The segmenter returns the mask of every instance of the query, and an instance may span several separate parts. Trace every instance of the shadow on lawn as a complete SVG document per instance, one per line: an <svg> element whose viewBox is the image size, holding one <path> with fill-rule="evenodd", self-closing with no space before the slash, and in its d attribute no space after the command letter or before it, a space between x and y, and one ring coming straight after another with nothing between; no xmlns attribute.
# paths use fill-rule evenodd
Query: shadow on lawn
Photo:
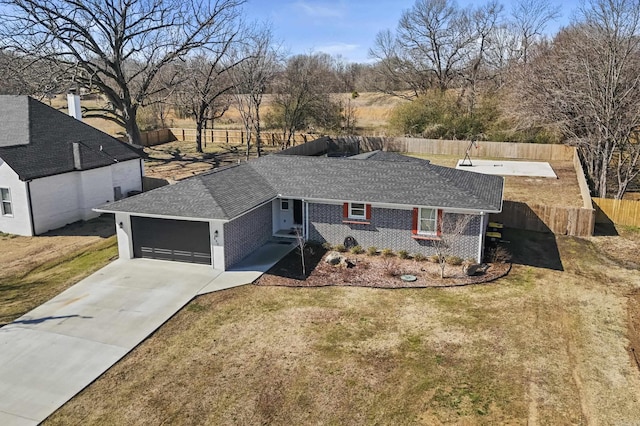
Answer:
<svg viewBox="0 0 640 426"><path fill-rule="evenodd" d="M503 232L503 239L509 242L504 244L504 246L512 255L512 263L517 264L560 271L564 271L562 262L555 235L551 233L535 232L509 228L505 228Z"/></svg>
<svg viewBox="0 0 640 426"><path fill-rule="evenodd" d="M294 249L283 258L267 272L270 275L302 281L309 276L320 262L327 251L322 246L316 245L307 245L305 248L305 256L306 276L303 276L300 252L298 248Z"/></svg>

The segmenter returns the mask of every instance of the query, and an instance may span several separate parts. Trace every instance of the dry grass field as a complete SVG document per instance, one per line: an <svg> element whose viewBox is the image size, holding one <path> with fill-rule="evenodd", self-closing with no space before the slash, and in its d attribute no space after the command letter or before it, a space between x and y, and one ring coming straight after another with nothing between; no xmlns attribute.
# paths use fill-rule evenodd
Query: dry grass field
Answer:
<svg viewBox="0 0 640 426"><path fill-rule="evenodd" d="M584 239L511 231L508 236L516 264L509 275L491 284L461 288L384 290L352 287L302 288L247 286L198 297L135 350L46 421L45 425L88 424L333 424L356 425L381 424L596 424L607 425L636 424L640 416L640 372L628 350L628 295L640 287L637 258L612 249L638 249L640 237L639 229L619 229L621 236Z"/></svg>
<svg viewBox="0 0 640 426"><path fill-rule="evenodd" d="M346 105L349 101L355 110L356 124L360 132L371 133L384 133L389 116L393 107L405 101L399 98L384 94L371 92L373 93L362 93L353 100L350 94L334 94L334 98L339 100ZM233 105L223 116L215 122L215 128L242 129L240 114ZM113 135L119 135L124 130L111 121L95 118L84 120L89 124ZM167 127L188 128L195 128L195 122L189 118L183 120L170 113L165 123ZM67 104L66 95L58 95L50 101L44 101L67 113ZM261 112L263 119L269 111L272 95L265 95ZM82 105L89 106L104 104L101 100L88 100L82 99Z"/></svg>

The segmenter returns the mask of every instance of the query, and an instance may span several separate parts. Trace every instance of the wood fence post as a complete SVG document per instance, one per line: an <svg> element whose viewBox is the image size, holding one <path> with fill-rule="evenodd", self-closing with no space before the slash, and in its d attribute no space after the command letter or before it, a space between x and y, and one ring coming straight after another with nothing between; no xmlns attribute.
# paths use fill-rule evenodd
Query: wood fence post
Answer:
<svg viewBox="0 0 640 426"><path fill-rule="evenodd" d="M225 140L227 146L229 143L229 133L227 129L225 132Z"/></svg>

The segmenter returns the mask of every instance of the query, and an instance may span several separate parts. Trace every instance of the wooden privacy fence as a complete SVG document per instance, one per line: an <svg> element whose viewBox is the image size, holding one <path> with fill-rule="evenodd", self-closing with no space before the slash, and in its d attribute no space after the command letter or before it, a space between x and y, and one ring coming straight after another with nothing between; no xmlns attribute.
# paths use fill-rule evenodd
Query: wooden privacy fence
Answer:
<svg viewBox="0 0 640 426"><path fill-rule="evenodd" d="M552 232L555 234L577 236L583 237L592 235L595 223L595 217L593 209L556 206L549 206L504 200L502 213L491 215L491 220L502 223L507 227L543 232Z"/></svg>
<svg viewBox="0 0 640 426"><path fill-rule="evenodd" d="M153 146L177 140L170 129L158 129L160 130L155 130L141 133L141 144L146 147ZM126 136L122 136L117 138L122 141L127 142L128 140Z"/></svg>
<svg viewBox="0 0 640 426"><path fill-rule="evenodd" d="M477 150L474 146L469 154L474 157L503 158L515 158L550 161L573 161L575 148L569 146L557 144L541 144L479 141ZM439 140L401 137L403 138L385 138L389 150L422 154L445 155L456 155L463 158L471 141L461 140Z"/></svg>
<svg viewBox="0 0 640 426"><path fill-rule="evenodd" d="M203 144L212 143L238 145L246 144L247 134L244 130L211 129L206 129L202 131L202 140ZM195 142L196 138L196 129L175 128L171 128L170 131L174 136L175 140L182 141ZM274 133L261 132L261 139L263 144L276 146L282 142L282 134ZM319 135L307 133L293 134L291 143L293 146L315 140ZM257 136L253 133L253 142Z"/></svg>
<svg viewBox="0 0 640 426"><path fill-rule="evenodd" d="M598 208L596 214L596 223L608 223L612 222L619 225L640 226L640 201L628 200L621 200L597 198L592 199Z"/></svg>

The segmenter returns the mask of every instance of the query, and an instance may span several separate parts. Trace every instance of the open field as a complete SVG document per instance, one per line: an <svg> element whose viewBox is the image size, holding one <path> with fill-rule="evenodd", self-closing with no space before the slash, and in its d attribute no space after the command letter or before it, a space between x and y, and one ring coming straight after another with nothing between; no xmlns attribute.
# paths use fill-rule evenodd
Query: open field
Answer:
<svg viewBox="0 0 640 426"><path fill-rule="evenodd" d="M355 108L356 122L359 131L368 133L375 132L385 132L388 120L393 107L407 101L385 94L373 92L369 93L360 93L358 97L352 100L350 93L334 94L334 98L341 101L346 105L348 101ZM231 106L224 116L215 122L215 128L242 129L240 114L235 107ZM107 133L114 135L122 134L123 129L111 121L95 118L84 120L89 124ZM192 118L181 119L170 112L165 122L165 127L195 128L195 124ZM49 101L44 101L67 113L67 102L66 95L59 95ZM266 94L264 98L261 113L263 118L268 114L272 100L272 95ZM100 99L83 99L81 103L85 106L92 106L99 105L104 106L105 102Z"/></svg>
<svg viewBox="0 0 640 426"><path fill-rule="evenodd" d="M628 295L640 287L637 259L629 252L640 245L640 229L623 228L618 237L575 238L511 231L507 234L516 263L510 275L491 284L464 288L383 290L350 287L298 288L248 286L198 297L135 350L47 420L44 424L349 424L635 424L640 416L640 372L628 350Z"/></svg>
<svg viewBox="0 0 640 426"><path fill-rule="evenodd" d="M8 323L51 298L108 263L117 256L117 251L113 218L106 216L82 223L77 223L43 235L34 237L25 237L4 234L0 236L0 266L0 326Z"/></svg>

